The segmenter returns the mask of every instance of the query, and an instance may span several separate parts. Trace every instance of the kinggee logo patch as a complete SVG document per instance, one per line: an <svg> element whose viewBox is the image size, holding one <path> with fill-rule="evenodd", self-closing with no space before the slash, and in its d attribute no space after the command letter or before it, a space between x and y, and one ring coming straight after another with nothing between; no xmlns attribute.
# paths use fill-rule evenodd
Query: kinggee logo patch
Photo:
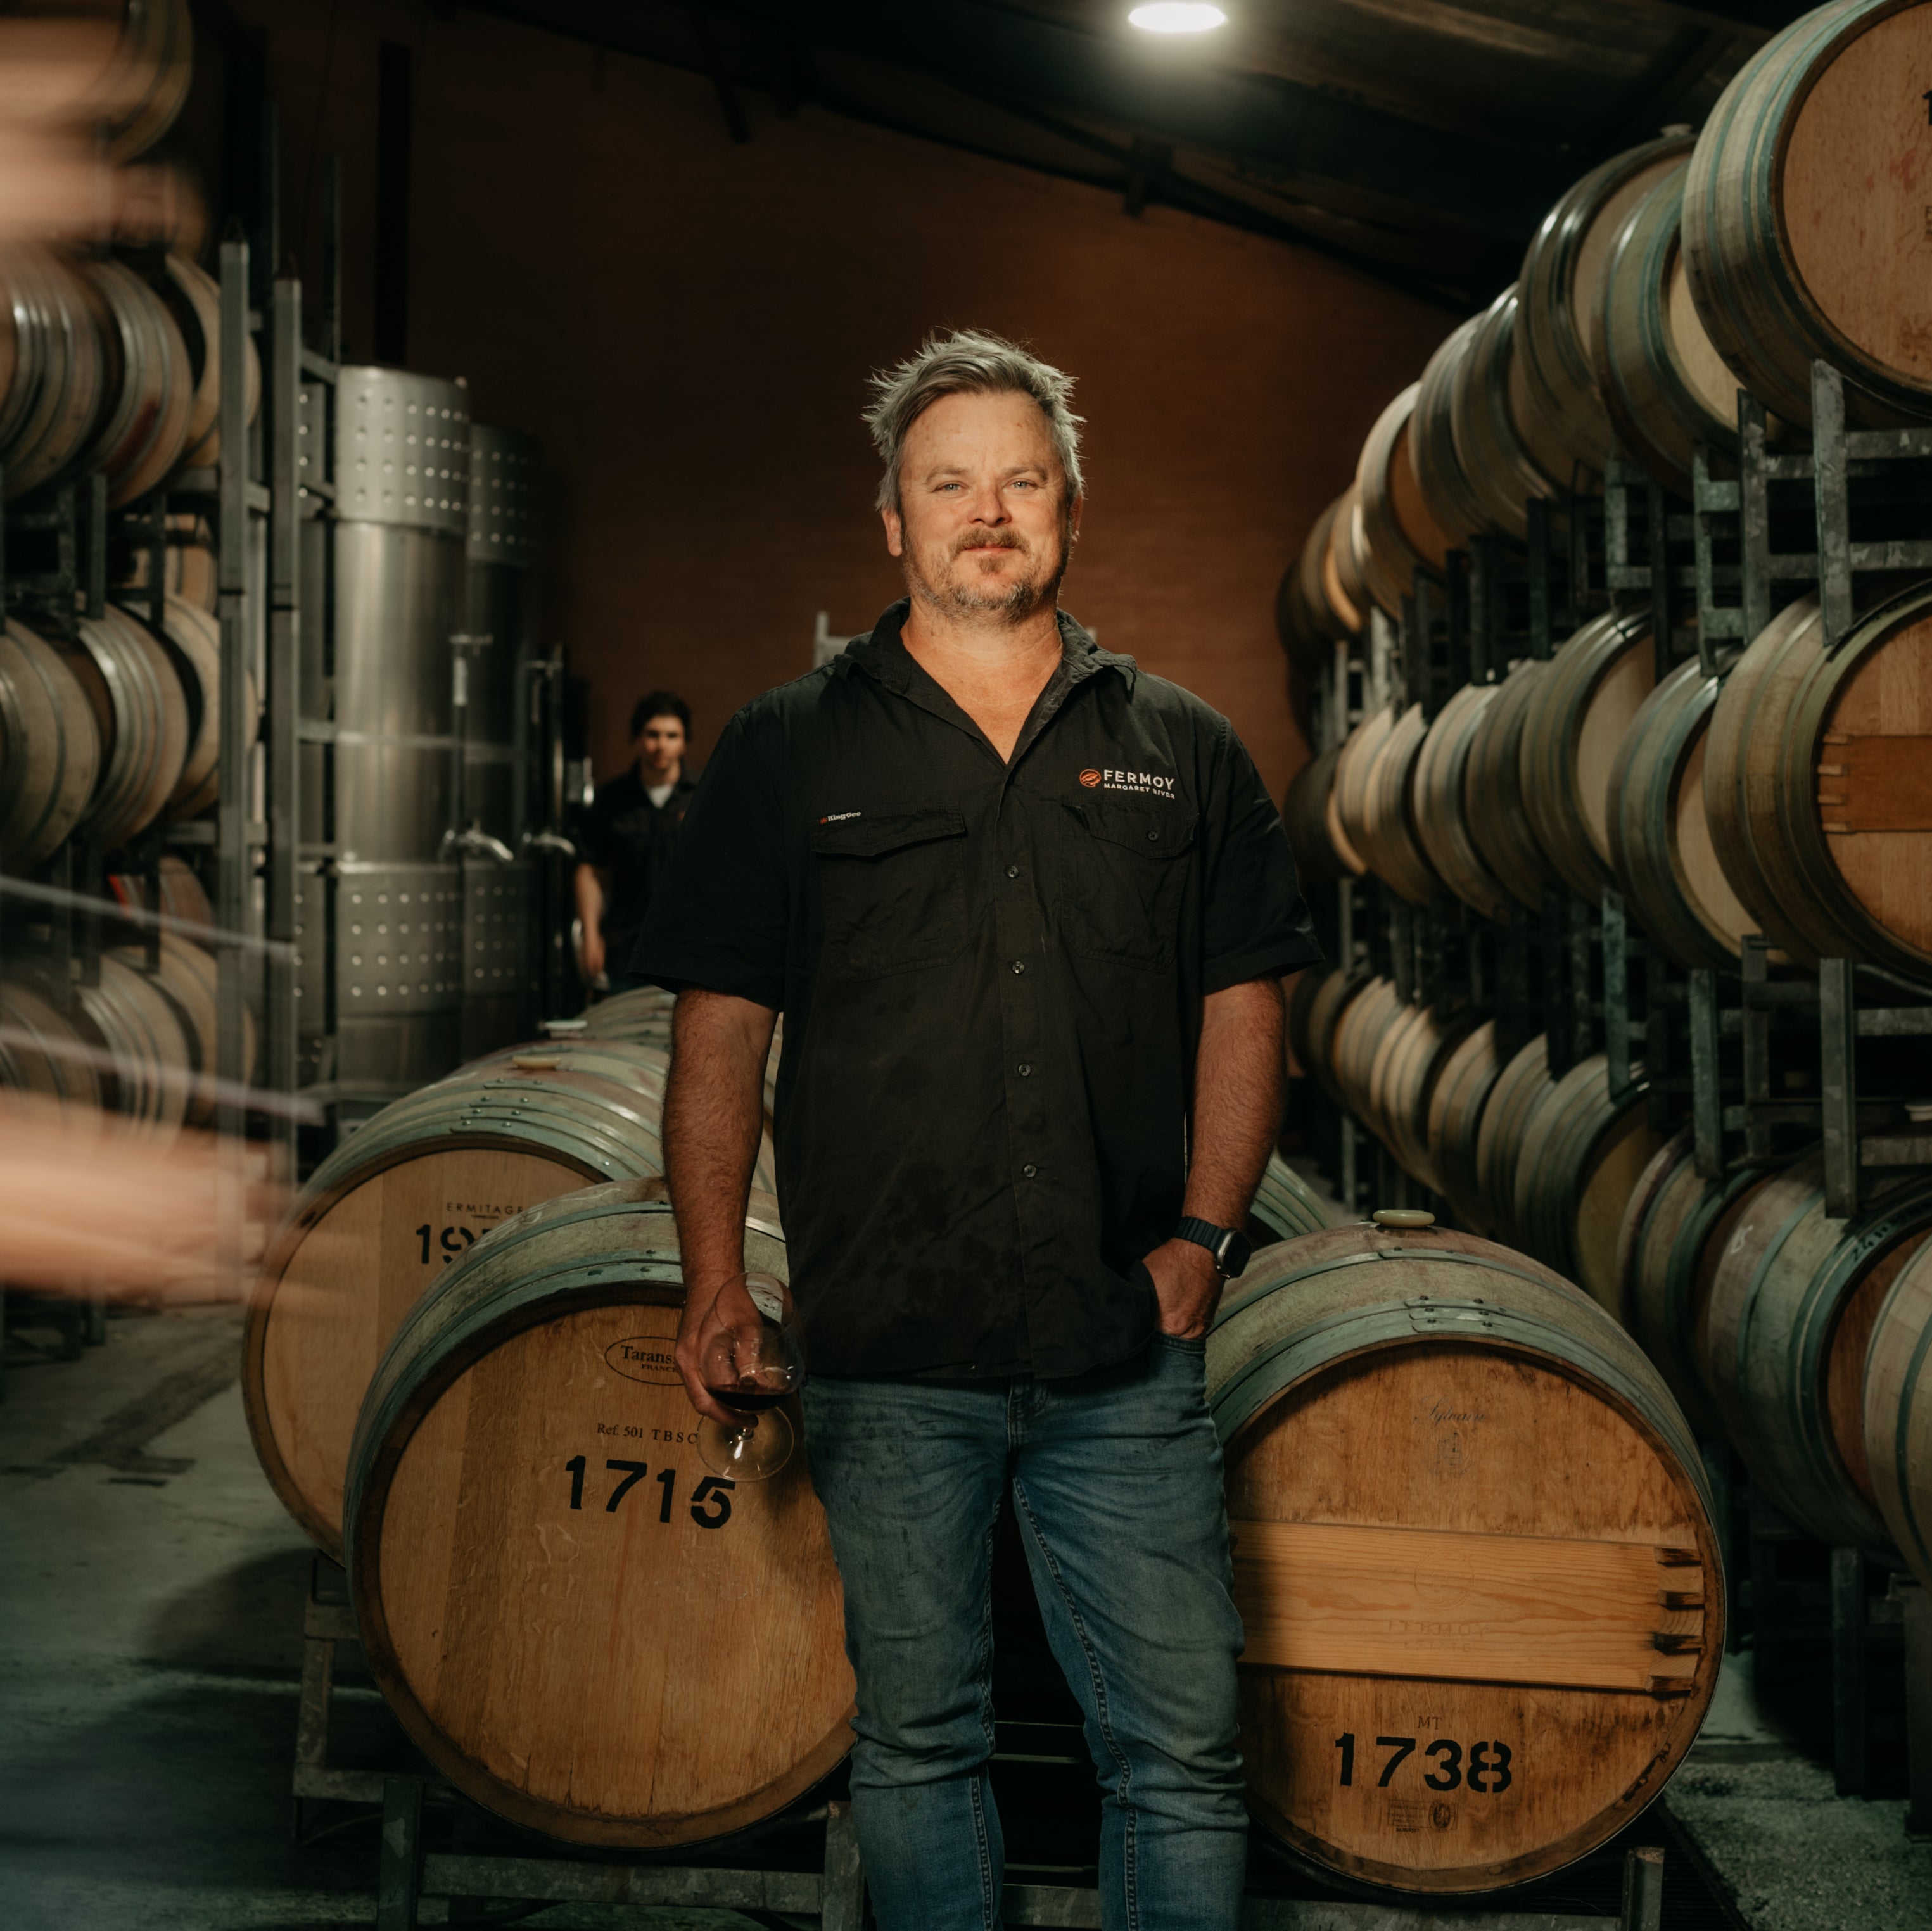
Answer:
<svg viewBox="0 0 1932 1931"><path fill-rule="evenodd" d="M1088 769L1079 772L1079 783L1084 787L1172 800L1176 795L1176 778L1154 773L1112 768Z"/></svg>

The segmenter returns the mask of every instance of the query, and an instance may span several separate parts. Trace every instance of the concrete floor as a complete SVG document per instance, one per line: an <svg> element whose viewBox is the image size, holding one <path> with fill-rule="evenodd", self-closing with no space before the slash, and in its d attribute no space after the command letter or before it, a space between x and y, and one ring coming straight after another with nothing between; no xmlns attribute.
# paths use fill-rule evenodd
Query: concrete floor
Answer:
<svg viewBox="0 0 1932 1931"><path fill-rule="evenodd" d="M107 1343L75 1362L24 1362L15 1343L0 1404L0 1925L7 1931L250 1931L368 1925L374 1919L374 1830L366 1821L304 1848L291 1842L287 1783L295 1728L308 1549L258 1474L236 1385L239 1318L210 1311L110 1322ZM1746 1660L1726 1675L1705 1734L1666 1800L1752 1931L1932 1931L1932 1847L1904 1839L1902 1801L1837 1799L1828 1771L1804 1758L1758 1708ZM623 1924L680 1931L750 1920L573 1906L520 1921L562 1930ZM344 1729L385 1747L389 1720L372 1691L350 1682L338 1696Z"/></svg>

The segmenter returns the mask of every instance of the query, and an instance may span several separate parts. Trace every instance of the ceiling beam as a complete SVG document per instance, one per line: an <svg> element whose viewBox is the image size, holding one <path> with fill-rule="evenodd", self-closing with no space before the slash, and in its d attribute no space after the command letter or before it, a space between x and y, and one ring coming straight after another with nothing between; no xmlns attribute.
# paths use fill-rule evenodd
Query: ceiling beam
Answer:
<svg viewBox="0 0 1932 1931"><path fill-rule="evenodd" d="M1308 185L1326 182L1357 196L1455 224L1476 237L1522 241L1569 182L1575 163L1446 133L1271 76L1199 67L1154 39L1098 34L981 0L948 0L944 7L892 0L849 0L804 16L793 0L706 0L701 10L782 43L801 43L911 68L975 93L1022 100L1106 121L1154 139L1232 156ZM662 33L646 22L658 10L626 0L476 0L484 10L648 58L666 58Z"/></svg>

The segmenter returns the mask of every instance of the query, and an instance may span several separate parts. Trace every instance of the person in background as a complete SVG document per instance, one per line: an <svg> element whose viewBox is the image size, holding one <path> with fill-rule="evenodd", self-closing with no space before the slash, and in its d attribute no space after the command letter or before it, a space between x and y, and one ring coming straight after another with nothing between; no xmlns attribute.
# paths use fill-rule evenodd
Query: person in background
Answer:
<svg viewBox="0 0 1932 1931"><path fill-rule="evenodd" d="M685 700L670 691L656 690L638 700L629 727L632 762L625 772L598 787L578 840L580 858L574 877L575 904L581 924L581 965L586 982L601 990L621 991L644 983L628 970L656 886L666 865L696 784L684 771L691 712Z"/></svg>

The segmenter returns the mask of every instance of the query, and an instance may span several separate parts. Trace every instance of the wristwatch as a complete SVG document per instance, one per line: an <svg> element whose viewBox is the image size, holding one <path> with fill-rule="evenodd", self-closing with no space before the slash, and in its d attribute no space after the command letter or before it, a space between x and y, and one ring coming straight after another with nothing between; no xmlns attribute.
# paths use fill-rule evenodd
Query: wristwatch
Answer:
<svg viewBox="0 0 1932 1931"><path fill-rule="evenodd" d="M1245 1271L1253 1249L1249 1237L1238 1230L1221 1228L1206 1220L1193 1217L1182 1217L1175 1227L1174 1237L1204 1247L1213 1255L1218 1273L1225 1279L1232 1279Z"/></svg>

